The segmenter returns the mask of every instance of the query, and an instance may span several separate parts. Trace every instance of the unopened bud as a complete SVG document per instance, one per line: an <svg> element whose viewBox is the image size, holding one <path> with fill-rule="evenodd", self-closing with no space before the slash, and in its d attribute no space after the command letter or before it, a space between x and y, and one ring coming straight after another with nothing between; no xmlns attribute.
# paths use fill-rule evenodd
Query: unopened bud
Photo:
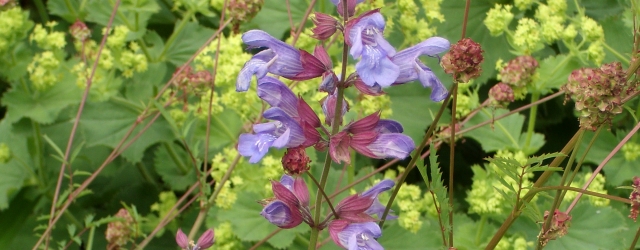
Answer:
<svg viewBox="0 0 640 250"><path fill-rule="evenodd" d="M131 229L133 223L134 223L133 219L126 209L122 208L118 212L114 217L121 219L119 220L108 223L106 233L105 233L108 244L108 249L119 249L127 243L131 237L132 232Z"/></svg>
<svg viewBox="0 0 640 250"><path fill-rule="evenodd" d="M79 41L84 41L89 38L91 34L90 35L91 31L88 28L85 23L79 20L78 20L68 28L72 36L75 39Z"/></svg>
<svg viewBox="0 0 640 250"><path fill-rule="evenodd" d="M551 223L548 227L547 231L544 232L540 231L539 237L542 241L542 246L545 246L549 240L554 240L560 238L568 233L568 229L571 223L571 216L567 214L556 209L552 216ZM545 221L550 215L549 211L545 211L544 216Z"/></svg>
<svg viewBox="0 0 640 250"><path fill-rule="evenodd" d="M300 147L294 148L288 148L284 155L282 159L282 164L285 171L288 175L298 175L303 173L309 170L309 165L311 162L310 158L308 157L304 148Z"/></svg>
<svg viewBox="0 0 640 250"><path fill-rule="evenodd" d="M313 37L319 40L323 40L327 39L333 35L341 25L336 18L326 14L317 12L312 20L316 27L312 28Z"/></svg>
<svg viewBox="0 0 640 250"><path fill-rule="evenodd" d="M513 102L514 100L514 92L512 88L507 84L500 82L492 87L489 91L489 96L491 99L492 104L498 106L505 106L509 103Z"/></svg>
<svg viewBox="0 0 640 250"><path fill-rule="evenodd" d="M536 70L540 66L536 59L531 56L526 55L524 56L519 56L509 61L505 67L501 70L500 75L502 82L503 82L512 86L515 88L522 88L531 83Z"/></svg>
<svg viewBox="0 0 640 250"><path fill-rule="evenodd" d="M633 219L635 223L639 214L640 208L640 177L636 176L633 179L633 185L632 183L633 190L631 193L629 198L631 202L631 206L629 218Z"/></svg>
<svg viewBox="0 0 640 250"><path fill-rule="evenodd" d="M442 57L441 64L447 74L453 74L455 82L467 82L472 79L479 77L482 71L480 63L481 64L484 59L482 53L484 52L479 44L468 38L463 38L455 44L451 45L450 51Z"/></svg>
<svg viewBox="0 0 640 250"><path fill-rule="evenodd" d="M232 18L233 29L234 33L240 33L240 24L244 23L248 23L260 10L264 4L264 0L230 0L227 6L227 10L226 14Z"/></svg>

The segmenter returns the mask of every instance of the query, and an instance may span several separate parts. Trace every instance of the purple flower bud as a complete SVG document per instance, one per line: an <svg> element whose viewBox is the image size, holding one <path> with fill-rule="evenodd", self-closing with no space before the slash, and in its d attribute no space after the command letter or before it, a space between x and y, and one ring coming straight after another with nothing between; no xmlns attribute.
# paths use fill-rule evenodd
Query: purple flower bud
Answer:
<svg viewBox="0 0 640 250"><path fill-rule="evenodd" d="M382 233L380 227L375 222L355 223L351 223L345 220L334 220L329 225L329 232L333 241L339 246L346 249L377 250L381 250L384 248L374 239L380 237Z"/></svg>
<svg viewBox="0 0 640 250"><path fill-rule="evenodd" d="M335 209L337 214L340 219L347 220L353 222L363 222L374 221L374 219L365 212L372 205L374 201L372 197L365 196L357 194L355 194L345 198L336 205Z"/></svg>
<svg viewBox="0 0 640 250"><path fill-rule="evenodd" d="M373 86L369 86L364 83L360 77L358 77L354 82L354 86L362 93L366 95L377 96L384 94L384 91L382 91L382 87L380 85L376 84Z"/></svg>
<svg viewBox="0 0 640 250"><path fill-rule="evenodd" d="M264 207L261 213L261 215L265 218L271 223L281 228L285 228L286 229L295 227L302 223L302 216L300 212L295 208L290 206L284 202L280 200L275 200Z"/></svg>
<svg viewBox="0 0 640 250"><path fill-rule="evenodd" d="M330 94L326 97L324 99L322 103L322 108L323 112L325 115L325 124L329 125L330 127L333 123L335 118L335 111L337 103L337 89L331 94ZM348 110L348 106L345 100L344 102L343 100L342 105L341 114L339 119L337 122L342 125L342 118L344 115Z"/></svg>
<svg viewBox="0 0 640 250"><path fill-rule="evenodd" d="M188 238L180 228L179 229L176 235L176 242L180 248L184 249L188 248L189 244L189 242Z"/></svg>
<svg viewBox="0 0 640 250"><path fill-rule="evenodd" d="M375 185L371 188L362 193L362 196L371 198L373 201L372 205L364 212L372 216L374 214L378 216L379 219L381 219L385 209L385 205L381 204L378 198L378 194L385 191L389 190L396 184L393 180L385 179ZM388 214L386 219L395 219L398 217Z"/></svg>
<svg viewBox="0 0 640 250"><path fill-rule="evenodd" d="M199 238L193 250L201 250L206 249L210 247L214 244L214 231L211 229L209 229L203 233Z"/></svg>
<svg viewBox="0 0 640 250"><path fill-rule="evenodd" d="M324 13L316 12L314 16L311 20L317 26L312 29L313 37L319 40L324 40L330 38L337 30L341 25L339 21L333 17Z"/></svg>
<svg viewBox="0 0 640 250"><path fill-rule="evenodd" d="M236 84L236 90L240 92L245 91L249 88L252 76L255 75L259 79L266 76L267 72L294 80L306 80L321 76L326 70L324 64L314 56L305 51L297 49L273 37L264 31L258 30L251 30L243 34L242 38L243 42L251 47L264 47L269 48L256 54L246 63L239 73Z"/></svg>
<svg viewBox="0 0 640 250"><path fill-rule="evenodd" d="M394 84L401 84L417 80L419 80L424 87L432 88L431 99L437 102L441 101L446 97L448 93L445 87L435 75L430 68L425 65L419 60L419 56L424 55L435 57L439 54L449 49L450 45L449 41L440 37L432 37L418 44L403 50L398 53L392 58L392 62L399 66L399 75Z"/></svg>
<svg viewBox="0 0 640 250"><path fill-rule="evenodd" d="M383 34L385 23L382 16L377 9L365 13L357 18L351 20L347 25L345 34L349 35L346 40L347 44L351 46L350 53L352 57L361 59L356 65L356 70L364 83L369 86L374 86L377 84L383 87L387 87L394 83L398 77L400 71L398 66L391 61L390 57L395 56L395 49L384 39Z"/></svg>
<svg viewBox="0 0 640 250"><path fill-rule="evenodd" d="M355 6L359 3L363 2L365 0L347 0L347 16L350 17L354 15L355 11ZM342 2L340 1L342 0L331 0L331 2L335 5L336 5L338 12L341 16L344 16L344 7Z"/></svg>

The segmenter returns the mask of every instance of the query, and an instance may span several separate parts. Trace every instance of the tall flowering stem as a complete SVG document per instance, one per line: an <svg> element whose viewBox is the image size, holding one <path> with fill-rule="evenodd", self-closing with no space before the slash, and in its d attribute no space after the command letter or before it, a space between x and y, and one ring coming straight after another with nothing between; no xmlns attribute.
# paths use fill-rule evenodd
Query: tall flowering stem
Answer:
<svg viewBox="0 0 640 250"><path fill-rule="evenodd" d="M346 78L346 71L348 60L349 46L345 43L343 47L342 58L341 73L337 89L337 97L333 121L338 121L342 118L342 114L341 110L344 102L344 85ZM329 171L331 167L332 160L330 154L327 152L318 188L316 195L314 217L314 221L320 221L321 213L322 192L325 188ZM312 250L316 248L320 230L317 226L312 228L308 249ZM333 136L339 132L340 122L333 122L331 133ZM347 15L343 15L343 26L346 27L349 16ZM343 0L341 3L344 9L347 10L347 1ZM343 33L346 39L347 34Z"/></svg>

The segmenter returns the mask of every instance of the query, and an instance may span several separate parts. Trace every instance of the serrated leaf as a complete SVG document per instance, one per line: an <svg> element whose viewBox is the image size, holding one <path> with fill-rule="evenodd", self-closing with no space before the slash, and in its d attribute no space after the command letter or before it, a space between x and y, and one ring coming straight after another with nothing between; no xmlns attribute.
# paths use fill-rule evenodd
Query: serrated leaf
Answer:
<svg viewBox="0 0 640 250"><path fill-rule="evenodd" d="M163 58L159 60L165 60L176 66L180 66L188 60L215 32L214 30L201 26L193 22L187 22L179 34L175 34L175 41L167 48L163 48L165 53ZM176 28L180 24L176 23ZM176 32L175 28L173 32Z"/></svg>
<svg viewBox="0 0 640 250"><path fill-rule="evenodd" d="M546 171L563 171L564 169L560 167L539 166L538 166L534 167L530 167L526 169L525 173L535 172Z"/></svg>
<svg viewBox="0 0 640 250"><path fill-rule="evenodd" d="M583 66L576 57L564 55L560 55L556 56L551 56L545 59L540 62L540 68L537 70L539 77L534 83L535 88L541 93L544 94L551 92L555 89L558 89L567 82L567 78L572 71Z"/></svg>
<svg viewBox="0 0 640 250"><path fill-rule="evenodd" d="M306 10L309 5L305 0L290 0L289 3L276 1L265 1L260 12L255 16L249 24L251 26L255 26L264 31L277 38L281 38L285 33L285 32L291 28L289 20L293 20L297 28L298 23L303 17Z"/></svg>
<svg viewBox="0 0 640 250"><path fill-rule="evenodd" d="M556 152L558 153L553 153L543 154L536 156L532 156L527 159L527 165L531 165L535 163L539 163L539 164L543 161L549 159L563 156L567 156L566 155L560 152Z"/></svg>
<svg viewBox="0 0 640 250"><path fill-rule="evenodd" d="M444 104L434 102L429 98L431 90L423 88L418 82L414 82L395 86L392 88L385 89L391 100L391 107L393 112L390 118L401 123L404 129L403 133L411 137L417 143L421 141L429 126L433 121L439 109ZM447 108L439 121L439 125L450 121L450 113Z"/></svg>
<svg viewBox="0 0 640 250"><path fill-rule="evenodd" d="M515 193L516 192L512 185L505 181L503 177L501 176L497 176L497 180L504 186L510 190ZM502 191L496 187L493 188L495 188L500 192Z"/></svg>
<svg viewBox="0 0 640 250"><path fill-rule="evenodd" d="M263 207L255 201L267 198L250 192L239 192L237 201L232 209L226 210L219 210L217 217L223 220L229 220L233 226L233 232L243 241L257 241L262 239L273 231L278 229L259 214ZM305 224L301 224L300 226L290 229L283 230L269 240L268 243L277 248L282 249L290 245L298 234L307 232L310 228Z"/></svg>
<svg viewBox="0 0 640 250"><path fill-rule="evenodd" d="M515 151L520 150L526 153L533 153L544 145L544 136L537 133L534 134L529 147L525 147L526 133L522 133L525 116L515 113L499 120L496 120L492 123L468 132L464 135L474 139L480 143L484 151L489 152L506 149ZM482 110L467 123L464 127L470 127L481 123L488 120L491 121L496 117L509 112L501 108L494 111Z"/></svg>
<svg viewBox="0 0 640 250"><path fill-rule="evenodd" d="M137 120L140 112L111 102L104 102L102 103L87 103L84 110L80 123L81 128L85 133L88 147L99 145L104 145L112 148L116 147L118 143L127 133L131 127ZM121 155L133 163L140 161L146 148L158 142L173 140L172 133L166 121L160 117L127 149ZM147 118L135 128L128 141L145 127L152 118Z"/></svg>
<svg viewBox="0 0 640 250"><path fill-rule="evenodd" d="M14 87L2 96L2 104L7 106L7 112L5 118L9 123L13 123L23 118L29 118L41 124L49 124L55 121L62 110L67 107L79 103L81 95L81 90L76 86L74 77L70 74L65 74L64 78L49 89L42 92L34 93L28 93L21 87Z"/></svg>
<svg viewBox="0 0 640 250"><path fill-rule="evenodd" d="M542 214L538 208L536 203L529 203L523 200L524 204L523 203L524 207L522 210L523 215L528 218L533 222L538 222L543 220Z"/></svg>
<svg viewBox="0 0 640 250"><path fill-rule="evenodd" d="M84 18L80 17L85 15L78 13L80 5L80 0L51 0L46 2L48 11L49 10L50 14L55 15L61 17L68 22L71 23L75 22L77 20L81 20ZM104 1L107 2L109 1Z"/></svg>
<svg viewBox="0 0 640 250"><path fill-rule="evenodd" d="M197 180L195 169L187 152L183 148L170 143L162 143L162 145L158 147L154 154L154 166L156 171L167 185L173 190L180 191L184 191Z"/></svg>

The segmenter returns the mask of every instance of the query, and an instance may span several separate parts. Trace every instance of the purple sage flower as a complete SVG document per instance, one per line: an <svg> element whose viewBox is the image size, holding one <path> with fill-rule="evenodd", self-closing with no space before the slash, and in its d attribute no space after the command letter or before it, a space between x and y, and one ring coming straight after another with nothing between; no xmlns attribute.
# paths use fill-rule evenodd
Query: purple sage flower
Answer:
<svg viewBox="0 0 640 250"><path fill-rule="evenodd" d="M267 49L260 52L255 55L244 65L239 74L236 83L236 90L240 92L248 90L253 74L259 79L270 73L284 77L293 80L307 80L320 76L329 69L319 59L305 51L297 49L273 37L267 33L261 30L250 30L242 35L242 41L251 48L266 47Z"/></svg>
<svg viewBox="0 0 640 250"><path fill-rule="evenodd" d="M356 71L364 83L369 86L374 86L377 84L383 87L387 87L394 83L398 77L400 70L398 66L391 61L390 57L394 56L396 52L394 48L384 39L383 34L385 26L385 22L382 16L377 9L365 13L358 17L348 22L345 34L348 35L347 43L351 46L350 53L353 58L360 58L360 60L356 65Z"/></svg>
<svg viewBox="0 0 640 250"><path fill-rule="evenodd" d="M215 241L214 237L215 235L213 230L211 229L206 230L199 238L197 242L189 241L188 238L180 228L176 235L176 242L179 246L181 248L185 250L203 250L208 248L212 246Z"/></svg>
<svg viewBox="0 0 640 250"><path fill-rule="evenodd" d="M385 249L374 239L381 237L382 233L380 227L374 222L354 223L344 220L334 220L329 225L329 232L333 241L339 246L351 250L380 250Z"/></svg>
<svg viewBox="0 0 640 250"><path fill-rule="evenodd" d="M349 17L353 16L355 12L355 8L356 4L363 2L365 0L347 0L348 15ZM335 5L336 5L338 12L340 15L344 15L343 4L341 1L342 0L331 0L331 2Z"/></svg>
<svg viewBox="0 0 640 250"><path fill-rule="evenodd" d="M311 224L312 219L309 208L309 194L307 186L303 179L299 177L292 177L288 175L283 175L280 181L281 182L271 181L273 192L275 196L275 200L271 200L262 210L261 215L267 219L271 223L281 228L292 228L297 226L304 221Z"/></svg>
<svg viewBox="0 0 640 250"><path fill-rule="evenodd" d="M393 63L399 66L399 75L395 81L394 85L410 82L418 79L424 87L428 87L432 89L432 92L430 98L434 101L439 102L446 98L448 93L445 87L435 75L432 70L419 60L419 56L424 55L435 57L439 54L449 49L450 45L449 41L440 37L432 37L418 44L403 50L399 52L391 59Z"/></svg>
<svg viewBox="0 0 640 250"><path fill-rule="evenodd" d="M264 157L270 147L285 148L297 147L305 142L305 138L302 127L290 116L282 109L277 107L273 107L263 112L263 117L270 120L275 120L271 122L253 125L254 134L241 134L239 138L238 147L238 152L242 155L250 158L249 163L256 163Z"/></svg>
<svg viewBox="0 0 640 250"><path fill-rule="evenodd" d="M393 158L402 159L406 158L415 147L413 140L409 137L403 134L403 128L399 123L391 120L381 120L378 113L374 113L357 121L347 125L342 131L332 136L329 145L329 152L333 160L338 163L345 162L350 163L350 157L348 148L351 147L359 153L371 158L379 159L388 158Z"/></svg>
<svg viewBox="0 0 640 250"><path fill-rule="evenodd" d="M378 196L380 193L391 189L395 185L394 181L389 179L385 179L362 193L362 196L366 197L370 197L373 201L372 205L364 212L370 215L377 215L378 218L381 219L385 209L385 206L379 201ZM395 219L398 217L388 214L386 219Z"/></svg>
<svg viewBox="0 0 640 250"><path fill-rule="evenodd" d="M325 124L329 125L330 127L333 123L335 118L335 111L337 103L337 89L335 89L333 93L326 96L322 101L322 108L323 112L325 115ZM346 113L348 110L348 105L346 101L343 101L341 110L340 119L337 123L342 124L342 118Z"/></svg>

